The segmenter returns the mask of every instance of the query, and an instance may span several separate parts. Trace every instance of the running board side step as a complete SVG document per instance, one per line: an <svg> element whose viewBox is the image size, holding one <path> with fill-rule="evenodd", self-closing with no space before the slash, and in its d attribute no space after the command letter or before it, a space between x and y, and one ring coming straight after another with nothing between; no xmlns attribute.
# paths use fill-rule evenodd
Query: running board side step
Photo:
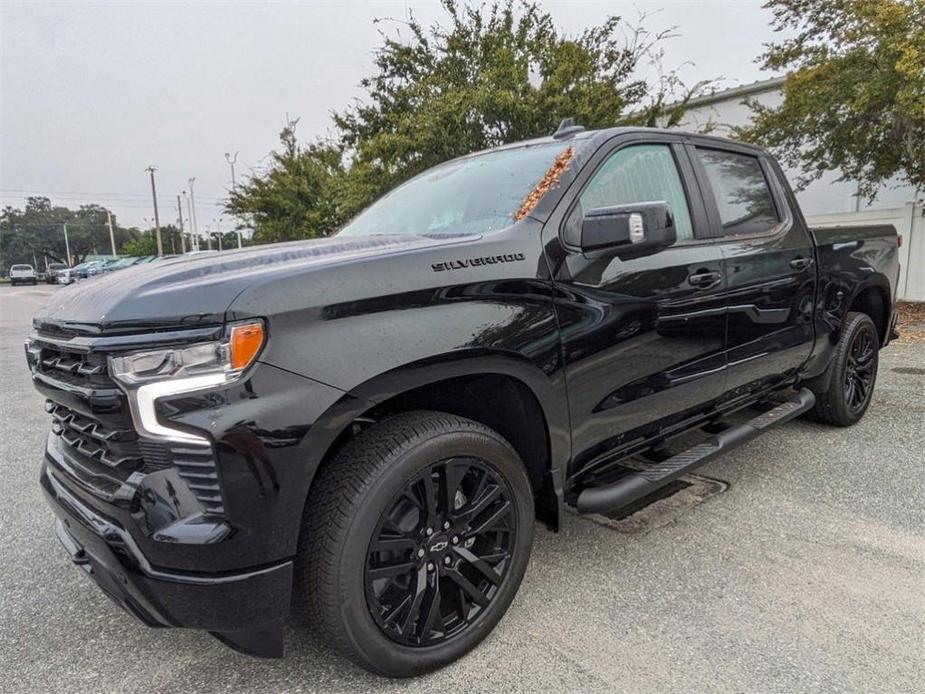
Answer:
<svg viewBox="0 0 925 694"><path fill-rule="evenodd" d="M795 418L812 408L815 402L815 395L804 387L791 399L741 425L726 430L711 437L706 441L657 464L624 477L612 485L601 487L590 487L581 492L577 500L577 509L581 514L610 512L623 507L641 498L722 454L750 441L775 426Z"/></svg>

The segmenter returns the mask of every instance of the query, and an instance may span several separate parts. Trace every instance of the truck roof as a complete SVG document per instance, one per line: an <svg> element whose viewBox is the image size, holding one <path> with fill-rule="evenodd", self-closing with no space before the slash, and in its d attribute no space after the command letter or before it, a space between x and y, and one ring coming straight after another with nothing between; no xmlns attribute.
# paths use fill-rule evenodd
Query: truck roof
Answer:
<svg viewBox="0 0 925 694"><path fill-rule="evenodd" d="M747 147L760 153L765 151L753 144L729 138L677 129L658 128L639 126L616 126L610 128L578 131L557 138L551 135L508 143L467 154L456 159L462 159L491 152L536 145L559 143L579 142L598 145L614 137L625 134L648 133L669 134L683 138L694 138L713 141L719 144L728 144L733 143L738 146Z"/></svg>

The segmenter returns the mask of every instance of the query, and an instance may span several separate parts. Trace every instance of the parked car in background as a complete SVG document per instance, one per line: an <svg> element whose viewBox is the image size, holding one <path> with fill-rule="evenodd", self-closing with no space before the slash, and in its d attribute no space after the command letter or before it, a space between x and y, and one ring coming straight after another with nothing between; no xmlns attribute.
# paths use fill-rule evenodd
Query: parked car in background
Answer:
<svg viewBox="0 0 925 694"><path fill-rule="evenodd" d="M106 261L94 260L78 264L71 269L71 276L72 280L86 279L88 277L98 274Z"/></svg>
<svg viewBox="0 0 925 694"><path fill-rule="evenodd" d="M11 267L9 275L10 279L12 285L21 284L37 284L37 275L35 270L31 265L25 264L16 264Z"/></svg>
<svg viewBox="0 0 925 694"><path fill-rule="evenodd" d="M58 280L58 274L63 270L67 269L67 265L63 263L52 263L47 266L46 271L45 280L47 284L55 284Z"/></svg>
<svg viewBox="0 0 925 694"><path fill-rule="evenodd" d="M127 257L116 259L107 263L102 269L102 273L109 273L130 267L143 262L145 257L140 257L134 256L132 257Z"/></svg>

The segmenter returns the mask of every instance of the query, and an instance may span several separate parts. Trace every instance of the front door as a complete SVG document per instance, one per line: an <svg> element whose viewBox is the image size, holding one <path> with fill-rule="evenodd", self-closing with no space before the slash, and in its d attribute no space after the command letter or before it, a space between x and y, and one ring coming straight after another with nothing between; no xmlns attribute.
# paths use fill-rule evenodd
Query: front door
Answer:
<svg viewBox="0 0 925 694"><path fill-rule="evenodd" d="M565 197L544 229L544 242L555 287L555 305L559 322L572 427L572 473L591 469L611 452L653 433L667 420L678 420L707 407L723 392L725 333L724 281L720 246L706 240L706 216L699 193L695 194L693 170L684 146L669 136L652 136L652 140L617 143L601 149L578 175L574 187L579 193ZM589 257L575 246L584 210L642 202L667 202L672 210L678 240L673 246L648 256L622 260L611 255Z"/></svg>

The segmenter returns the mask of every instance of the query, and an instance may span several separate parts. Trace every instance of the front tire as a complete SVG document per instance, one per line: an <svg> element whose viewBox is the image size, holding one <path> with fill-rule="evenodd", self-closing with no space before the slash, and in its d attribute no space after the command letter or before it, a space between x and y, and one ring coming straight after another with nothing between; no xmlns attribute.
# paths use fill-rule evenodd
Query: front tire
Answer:
<svg viewBox="0 0 925 694"><path fill-rule="evenodd" d="M879 334L875 324L866 313L852 312L847 315L846 322L834 351L831 367L833 371L827 391L816 394L816 402L811 414L812 418L822 423L842 427L852 425L861 419L869 406L876 381L879 357Z"/></svg>
<svg viewBox="0 0 925 694"><path fill-rule="evenodd" d="M533 496L523 463L511 445L496 432L472 420L437 412L412 412L395 416L360 433L321 470L307 501L297 560L297 591L307 599L311 619L339 651L363 667L385 676L406 677L428 672L456 660L478 644L500 620L516 594L529 560L534 520Z"/></svg>

